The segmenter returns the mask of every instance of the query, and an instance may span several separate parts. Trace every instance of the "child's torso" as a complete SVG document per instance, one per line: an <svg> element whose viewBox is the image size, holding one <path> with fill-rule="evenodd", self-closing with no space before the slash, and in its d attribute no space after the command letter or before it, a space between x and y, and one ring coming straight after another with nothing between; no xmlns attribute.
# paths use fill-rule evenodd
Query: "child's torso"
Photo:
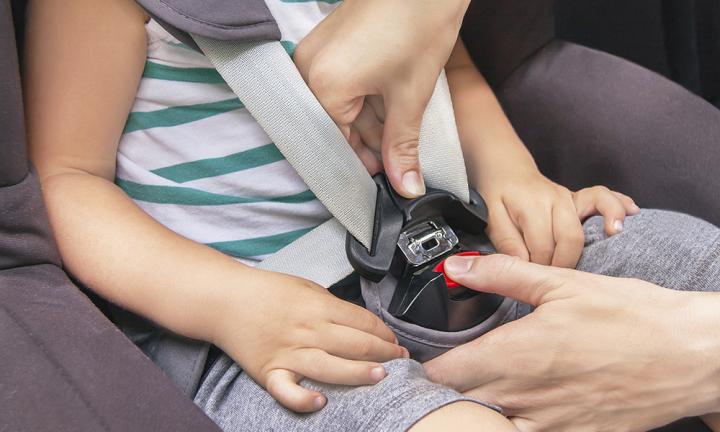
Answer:
<svg viewBox="0 0 720 432"><path fill-rule="evenodd" d="M134 104L118 148L116 182L146 212L165 226L190 239L208 245L248 263L259 261L290 243L331 216L311 192L204 56L181 44L153 20L146 25L148 40L147 62ZM297 43L340 3L334 0L265 0L282 31L283 45L290 54Z"/></svg>

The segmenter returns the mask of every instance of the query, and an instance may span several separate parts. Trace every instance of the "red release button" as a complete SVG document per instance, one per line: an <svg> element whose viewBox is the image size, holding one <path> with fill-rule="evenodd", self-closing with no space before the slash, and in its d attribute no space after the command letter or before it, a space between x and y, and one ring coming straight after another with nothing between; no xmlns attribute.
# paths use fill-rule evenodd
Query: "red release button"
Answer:
<svg viewBox="0 0 720 432"><path fill-rule="evenodd" d="M436 265L433 271L437 273L443 273L445 280L447 288L450 289L460 286L458 283L450 279L445 273L444 268L445 260L443 260ZM462 252L452 256L481 256L481 253L477 251L468 251L466 252Z"/></svg>

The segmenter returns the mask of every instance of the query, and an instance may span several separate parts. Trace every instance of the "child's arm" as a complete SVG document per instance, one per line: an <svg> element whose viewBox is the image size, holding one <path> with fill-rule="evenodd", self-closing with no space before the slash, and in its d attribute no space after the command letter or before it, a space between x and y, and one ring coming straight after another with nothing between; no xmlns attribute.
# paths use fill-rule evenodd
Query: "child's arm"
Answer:
<svg viewBox="0 0 720 432"><path fill-rule="evenodd" d="M178 236L149 217L113 184L117 146L134 97L145 62L146 45L143 13L132 0L32 0L29 5L27 49L25 57L25 88L31 157L39 173L49 216L66 268L97 293L180 334L216 343L283 404L297 411L315 411L325 402L321 395L295 384L303 375L328 383L373 384L385 375L379 362L402 356L406 351L394 343L394 335L379 319L365 309L340 300L313 283L285 275L250 268L210 248Z"/></svg>
<svg viewBox="0 0 720 432"><path fill-rule="evenodd" d="M471 60L461 40L459 39L446 68L456 118L471 181L487 202L489 213L488 235L499 252L517 256L538 263L569 267L575 267L582 251L584 238L580 220L598 212L605 217L606 233L613 234L620 232L625 214L633 214L639 210L630 198L602 187L589 188L574 193L544 177L538 170L531 156L509 122L491 89Z"/></svg>

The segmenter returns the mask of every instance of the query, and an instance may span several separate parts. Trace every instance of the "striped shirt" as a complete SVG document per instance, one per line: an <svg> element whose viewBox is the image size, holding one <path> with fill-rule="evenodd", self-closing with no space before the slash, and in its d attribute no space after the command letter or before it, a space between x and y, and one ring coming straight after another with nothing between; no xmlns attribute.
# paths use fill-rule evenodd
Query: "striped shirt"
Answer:
<svg viewBox="0 0 720 432"><path fill-rule="evenodd" d="M207 245L249 264L256 263L290 243L328 219L330 215L293 169L206 58L178 41L152 19L146 26L148 41L147 59L141 82L118 149L116 183L147 213L166 227L187 238ZM291 56L297 43L339 4L339 0L265 0L282 33L282 44Z"/></svg>

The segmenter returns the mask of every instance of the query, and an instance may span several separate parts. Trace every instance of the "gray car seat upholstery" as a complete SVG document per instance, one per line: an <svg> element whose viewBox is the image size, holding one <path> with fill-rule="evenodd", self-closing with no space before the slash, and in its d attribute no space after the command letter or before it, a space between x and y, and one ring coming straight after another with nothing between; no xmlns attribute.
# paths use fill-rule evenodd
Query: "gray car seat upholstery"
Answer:
<svg viewBox="0 0 720 432"><path fill-rule="evenodd" d="M44 210L39 186L35 175L30 169L26 155L21 89L9 0L0 0L0 51L3 59L0 63L0 206L0 358L0 431L210 431L218 429L187 397L100 313L63 272Z"/></svg>
<svg viewBox="0 0 720 432"><path fill-rule="evenodd" d="M712 165L719 160L720 115L673 84L622 60L574 45L552 41L551 0L534 1L531 8L525 0L474 0L462 34L473 56L496 89L500 99L523 139L534 153L543 172L571 187L604 182L634 195L642 205L683 210L718 223L720 219L720 198L715 190L720 172ZM42 203L39 185L27 161L20 85L10 0L0 0L0 167L0 345L0 430L57 431L218 431L214 424L92 304L63 271ZM262 7L264 0L241 0L235 15L213 16L215 0L205 2L204 15L197 16L192 31L212 37L217 32L243 38L279 38L276 27ZM189 0L139 0L152 13L158 16L163 8L174 7L170 14L161 14L169 26L179 26L188 18L184 8L200 2ZM687 419L662 431L706 431L697 419ZM207 25L214 20L222 26Z"/></svg>

